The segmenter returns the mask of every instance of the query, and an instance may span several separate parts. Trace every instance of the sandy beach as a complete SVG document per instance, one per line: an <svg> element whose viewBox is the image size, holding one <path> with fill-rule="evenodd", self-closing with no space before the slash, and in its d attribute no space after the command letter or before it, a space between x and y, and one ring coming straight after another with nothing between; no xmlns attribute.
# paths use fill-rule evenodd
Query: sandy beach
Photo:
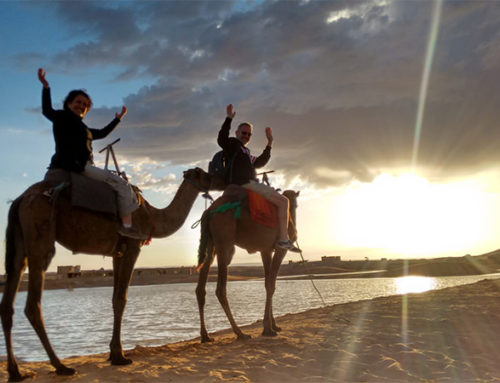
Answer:
<svg viewBox="0 0 500 383"><path fill-rule="evenodd" d="M201 345L197 339L156 347L138 347L125 353L135 362L127 366L110 366L106 353L65 359L65 364L78 370L77 375L70 377L57 377L48 362L20 363L22 371L32 371L38 382L212 382L224 381L245 382L401 382L443 382L500 381L499 349L500 343L500 280L485 280L478 283L419 294L387 297L326 307L280 317L277 323L283 328L279 336L270 338L260 336L261 322L244 327L244 331L253 336L251 340L237 341L231 330L214 333L215 342ZM0 363L0 380L7 381L5 362Z"/></svg>

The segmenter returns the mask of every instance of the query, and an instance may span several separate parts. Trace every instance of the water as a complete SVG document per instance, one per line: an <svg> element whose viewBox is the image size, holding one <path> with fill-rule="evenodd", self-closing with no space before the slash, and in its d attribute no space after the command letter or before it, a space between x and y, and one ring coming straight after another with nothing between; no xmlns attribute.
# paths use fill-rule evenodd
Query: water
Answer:
<svg viewBox="0 0 500 383"><path fill-rule="evenodd" d="M44 292L42 305L47 332L59 358L108 352L112 331L113 315L111 301L112 287L98 287L69 290L48 290ZM150 346L191 339L199 336L199 317L195 293L195 283L145 286L131 286L122 328L122 340L124 349L131 349L137 345ZM438 289L475 282L487 278L500 278L500 273L487 275L431 278L425 277L388 278L318 279L313 281L328 305L375 298L376 297ZM239 325L249 324L262 319L265 299L265 289L263 280L228 283L228 297L235 319ZM273 305L275 316L299 312L323 306L322 301L309 280L278 280ZM20 292L16 300L13 333L14 350L19 360L32 361L48 360L47 356L37 336L23 313L27 292ZM229 323L215 295L216 283L207 283L206 320L208 332L229 328ZM4 340L1 336L0 343L0 359L6 355Z"/></svg>

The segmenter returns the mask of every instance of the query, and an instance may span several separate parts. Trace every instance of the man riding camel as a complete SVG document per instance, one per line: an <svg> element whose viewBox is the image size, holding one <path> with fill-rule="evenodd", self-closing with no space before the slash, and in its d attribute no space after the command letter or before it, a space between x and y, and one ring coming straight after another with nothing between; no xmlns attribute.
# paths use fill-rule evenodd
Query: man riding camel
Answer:
<svg viewBox="0 0 500 383"><path fill-rule="evenodd" d="M235 133L235 137L229 137L231 123L235 115L232 104L229 104L226 108L226 118L218 134L218 144L223 149L226 160L229 160L229 168L226 174L226 184L236 184L257 193L276 206L278 211L279 227L280 235L276 247L288 250L294 252L301 252L298 248L293 245L288 236L289 206L289 200L273 188L258 181L255 169L265 166L268 162L271 156L271 150L273 142L272 130L269 126L265 130L266 136L268 141L267 145L260 156L256 157L251 155L250 150L246 147L250 141L253 131L253 125L248 122L244 122L239 125Z"/></svg>

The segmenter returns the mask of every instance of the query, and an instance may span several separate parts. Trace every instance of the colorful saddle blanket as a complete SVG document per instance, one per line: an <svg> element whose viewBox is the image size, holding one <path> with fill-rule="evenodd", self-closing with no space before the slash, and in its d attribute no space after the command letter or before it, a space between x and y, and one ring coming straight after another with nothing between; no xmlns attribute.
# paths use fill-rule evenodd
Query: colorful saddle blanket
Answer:
<svg viewBox="0 0 500 383"><path fill-rule="evenodd" d="M212 214L223 213L229 210L234 210L234 215L237 219L241 218L241 210L242 206L247 206L252 220L257 223L272 228L278 227L278 218L276 206L257 193L237 185L229 185L224 191L223 195L229 198L232 202L226 203L211 211Z"/></svg>
<svg viewBox="0 0 500 383"><path fill-rule="evenodd" d="M277 210L276 206L257 193L247 189L248 198L248 202L251 219L255 222L271 228L277 227L278 221Z"/></svg>

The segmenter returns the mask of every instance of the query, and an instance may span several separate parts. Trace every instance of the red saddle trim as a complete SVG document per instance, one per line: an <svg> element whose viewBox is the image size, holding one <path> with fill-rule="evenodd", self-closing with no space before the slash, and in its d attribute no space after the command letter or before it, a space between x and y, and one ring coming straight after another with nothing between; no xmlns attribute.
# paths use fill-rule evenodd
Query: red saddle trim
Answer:
<svg viewBox="0 0 500 383"><path fill-rule="evenodd" d="M250 213L251 219L255 222L271 228L277 227L278 221L277 209L276 206L257 193L247 189Z"/></svg>

